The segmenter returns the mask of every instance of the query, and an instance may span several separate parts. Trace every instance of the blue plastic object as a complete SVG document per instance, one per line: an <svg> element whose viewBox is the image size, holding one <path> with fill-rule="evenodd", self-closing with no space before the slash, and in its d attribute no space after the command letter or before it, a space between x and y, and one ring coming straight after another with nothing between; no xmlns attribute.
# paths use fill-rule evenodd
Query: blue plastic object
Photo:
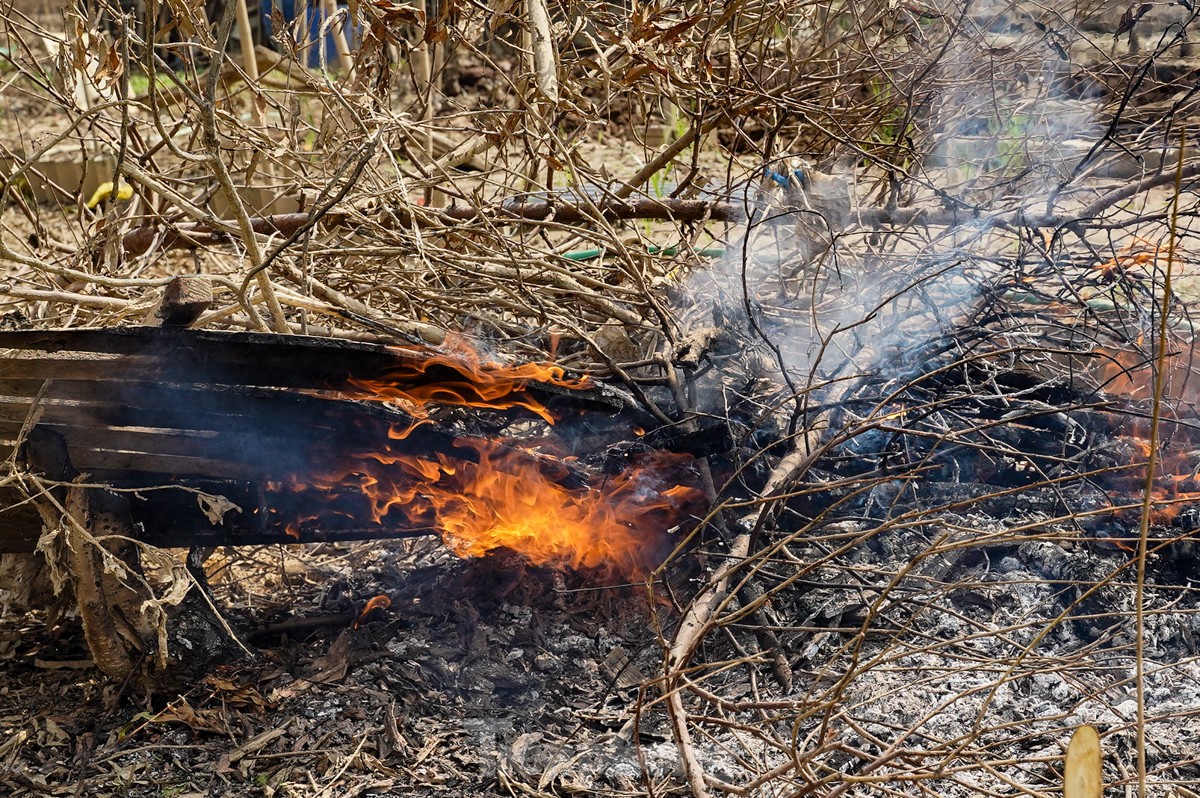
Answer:
<svg viewBox="0 0 1200 798"><path fill-rule="evenodd" d="M325 63L330 64L336 62L337 52L334 35L330 34L320 39L321 28L325 20L321 0L308 0L305 6L308 48L301 56L307 67L320 67L322 58L321 50L324 50ZM259 0L263 22L263 30L268 38L274 36L272 15L274 8L278 8L289 25L287 34L300 33L293 24L297 17L299 3L294 0ZM356 32L347 28L347 34L353 47ZM301 43L297 35L297 44Z"/></svg>
<svg viewBox="0 0 1200 798"><path fill-rule="evenodd" d="M789 178L782 173L768 167L766 174L767 177L782 187L787 188L790 182ZM806 188L806 180L805 175L802 169L797 168L793 172L796 181L801 188Z"/></svg>

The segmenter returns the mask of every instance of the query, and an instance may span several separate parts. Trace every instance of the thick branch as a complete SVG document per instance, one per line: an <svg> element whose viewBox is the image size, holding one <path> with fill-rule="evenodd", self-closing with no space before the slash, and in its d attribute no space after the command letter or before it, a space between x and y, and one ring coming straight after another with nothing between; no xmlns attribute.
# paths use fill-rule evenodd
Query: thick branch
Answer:
<svg viewBox="0 0 1200 798"><path fill-rule="evenodd" d="M598 217L586 206L556 202L529 202L508 204L488 209L457 207L435 210L412 210L401 207L388 208L388 213L400 227L416 226L430 228L443 227L488 218L497 223L537 222L552 221L566 225L584 223ZM733 203L699 200L641 199L632 201L602 200L595 203L600 217L609 221L623 219L652 219L696 222L708 220L734 222L745 220L744 208ZM205 223L179 225L174 231L164 233L161 248L207 245L227 240L228 235ZM254 232L290 234L310 221L310 213L288 213L251 219ZM149 250L160 231L156 226L142 226L131 231L124 239L125 252L136 256ZM346 223L350 217L346 212L332 211L321 220L335 226Z"/></svg>
<svg viewBox="0 0 1200 798"><path fill-rule="evenodd" d="M600 219L607 221L635 219L666 220L680 222L745 222L749 206L745 203L715 200L652 198L633 199L601 198L592 204L551 201L508 203L490 208L454 207L439 210L398 207L387 208L387 213L399 227L442 228L486 218L498 224L551 221L565 225L579 224ZM993 214L947 207L865 208L858 211L856 219L858 227L921 226L950 227L962 225L1051 228L1089 223L1110 208L1135 195L1169 183L1174 175L1153 175L1107 193L1077 213L1031 213L1022 208ZM196 223L177 226L173 231L163 233L162 248L211 245L228 239L228 234L208 224ZM251 218L253 232L289 235L310 222L310 213L291 213ZM133 256L149 251L161 230L148 224L133 230L124 237L124 251ZM334 210L320 220L337 227L350 221L350 214ZM1200 161L1184 168L1184 180L1200 176Z"/></svg>

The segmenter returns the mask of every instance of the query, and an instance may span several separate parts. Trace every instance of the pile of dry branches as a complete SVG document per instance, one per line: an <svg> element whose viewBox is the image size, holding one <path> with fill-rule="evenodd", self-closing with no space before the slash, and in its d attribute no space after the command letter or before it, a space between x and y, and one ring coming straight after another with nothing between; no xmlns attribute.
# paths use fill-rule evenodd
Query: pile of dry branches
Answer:
<svg viewBox="0 0 1200 798"><path fill-rule="evenodd" d="M693 535L705 568L700 589L662 623L661 671L644 696L667 713L691 794L1043 792L1055 785L1056 742L1083 720L1133 742L1151 726L1196 728L1196 713L1168 700L1147 708L1143 631L1182 636L1196 616L1146 607L1191 593L1175 585L1144 595L1145 550L1091 562L1093 571L1034 576L1034 564L1087 545L1077 502L1043 515L972 521L972 503L1018 490L1002 487L967 500L896 501L934 455L987 425L954 403L989 395L1022 418L1090 408L1098 390L1163 372L1162 340L1190 348L1189 301L1200 297L1188 257L1200 161L1188 155L1197 100L1194 70L1183 55L1194 12L1118 17L1104 7L1051 10L1024 3L745 2L408 4L375 0L338 7L313 31L275 16L273 49L252 49L232 2L211 22L195 4L30 9L7 0L0 68L6 105L0 247L10 324L105 326L142 321L172 274L211 274L219 301L198 325L437 344L452 330L513 357L546 360L624 383L664 425L732 420L742 452L707 485L713 508ZM871 467L851 476L828 465L876 435L934 442L901 473ZM1110 780L1173 783L1200 755L1188 746L1145 755L1123 763ZM913 405L931 376L975 369L963 392ZM1164 658L1153 689L1195 674L1193 660ZM1025 456L995 438L967 447L996 458ZM823 183L853 198L843 211L819 201ZM1093 632L1062 632L1103 614L1123 619ZM1042 473L1019 489L1054 487L1069 477ZM1029 374L1027 387L997 387L997 374ZM54 163L75 162L74 182L55 179ZM1057 696L1023 715L1022 695ZM1162 305L1169 273L1181 298ZM1116 597L1102 610L1087 604L1097 593ZM845 501L804 502L836 490ZM110 193L87 208L103 181Z"/></svg>

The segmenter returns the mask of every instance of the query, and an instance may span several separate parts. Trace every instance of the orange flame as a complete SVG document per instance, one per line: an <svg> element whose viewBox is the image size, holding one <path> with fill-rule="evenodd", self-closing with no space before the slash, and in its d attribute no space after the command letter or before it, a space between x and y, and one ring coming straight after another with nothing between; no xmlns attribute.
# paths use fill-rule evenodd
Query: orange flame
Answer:
<svg viewBox="0 0 1200 798"><path fill-rule="evenodd" d="M353 454L348 464L309 479L309 487L336 495L359 491L368 501L372 522L384 526L398 517L408 524L436 529L450 548L463 558L478 557L504 547L517 552L534 564L583 568L606 568L629 576L646 572L661 554L662 533L697 510L701 493L695 488L671 483L669 475L690 460L690 456L657 453L587 489L573 490L555 481L532 453L493 445L485 441L465 439L455 445L474 448L478 463L437 452L419 456L401 451L390 441L379 451ZM392 429L391 441L401 441L416 427Z"/></svg>
<svg viewBox="0 0 1200 798"><path fill-rule="evenodd" d="M358 629L369 615L377 610L387 609L392 603L390 597L381 593L369 599L360 613L353 626L354 629Z"/></svg>
<svg viewBox="0 0 1200 798"><path fill-rule="evenodd" d="M382 529L435 530L458 556L475 557L506 547L536 564L605 570L635 576L658 564L666 539L664 533L701 509L702 494L683 475L692 456L667 453L642 454L616 475L585 480L561 458L550 457L527 447L554 443L549 436L533 439L519 449L511 442L459 436L448 438L457 451L432 451L410 439L414 431L429 423L429 406L446 405L506 410L523 407L552 425L555 419L530 388L538 384L573 390L589 387L588 378L568 378L563 368L549 363L505 365L482 356L457 337L437 350L396 349L398 364L376 379L349 378L339 392L354 398L398 403L414 420L406 425L391 425L384 439L367 451L325 453L316 474L297 475L288 488L306 499L317 493L328 499L327 511L293 513L285 531L301 539L301 526L331 517L369 520Z"/></svg>
<svg viewBox="0 0 1200 798"><path fill-rule="evenodd" d="M1172 425L1171 434L1167 439L1159 441L1155 467L1155 478L1151 490L1149 512L1151 524L1165 526L1173 523L1185 507L1200 502L1200 465L1196 461L1195 431L1188 426ZM1152 451L1149 436L1149 421L1145 419L1130 419L1124 426L1122 437L1131 446L1131 461L1122 474L1110 477L1111 495L1115 503L1126 507L1118 516L1134 516L1141 504L1146 485L1146 471ZM1169 418L1173 415L1168 411L1165 416Z"/></svg>
<svg viewBox="0 0 1200 798"><path fill-rule="evenodd" d="M432 404L499 409L525 408L553 424L554 419L539 400L527 391L531 383L541 383L569 389L582 389L591 385L587 377L569 378L563 368L549 363L530 363L507 365L488 358L473 348L461 336L449 336L439 349L417 351L402 347L392 347L397 354L405 356L405 362L389 370L379 378L370 380L348 378L347 383L360 391L354 398L400 403L410 413L421 417L426 406Z"/></svg>

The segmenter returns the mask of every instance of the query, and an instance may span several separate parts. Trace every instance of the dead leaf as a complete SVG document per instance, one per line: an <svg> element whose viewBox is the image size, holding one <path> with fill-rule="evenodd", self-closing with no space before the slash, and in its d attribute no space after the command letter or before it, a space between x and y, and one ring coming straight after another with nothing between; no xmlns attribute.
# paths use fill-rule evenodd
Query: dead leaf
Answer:
<svg viewBox="0 0 1200 798"><path fill-rule="evenodd" d="M1122 34L1131 31L1145 14L1149 12L1153 7L1152 3L1131 4L1121 17L1117 30L1114 35L1114 39Z"/></svg>
<svg viewBox="0 0 1200 798"><path fill-rule="evenodd" d="M30 736L29 731L23 729L14 732L10 732L6 739L0 740L0 758L7 757L23 745Z"/></svg>
<svg viewBox="0 0 1200 798"><path fill-rule="evenodd" d="M242 512L241 507L237 505L224 496L200 492L196 494L198 503L209 522L215 525L221 525L225 515L232 511Z"/></svg>
<svg viewBox="0 0 1200 798"><path fill-rule="evenodd" d="M316 684L335 684L344 679L352 663L352 649L353 631L348 629L342 632L325 654L312 662L302 676L290 684L274 690L268 696L269 701L276 702L293 698L306 692Z"/></svg>
<svg viewBox="0 0 1200 798"><path fill-rule="evenodd" d="M229 753L228 758L229 763L235 763L241 759L256 754L276 739L284 735L290 726L292 721L289 719L280 726L262 733L253 737Z"/></svg>
<svg viewBox="0 0 1200 798"><path fill-rule="evenodd" d="M47 740L45 744L48 746L56 746L63 745L70 740L70 735L57 723L52 719L48 717L44 719Z"/></svg>
<svg viewBox="0 0 1200 798"><path fill-rule="evenodd" d="M312 663L306 671L305 677L313 681L329 684L339 682L345 677L351 664L351 651L353 636L351 630L344 630L332 644L327 652Z"/></svg>
<svg viewBox="0 0 1200 798"><path fill-rule="evenodd" d="M393 0L369 0L370 7L375 11L384 22L406 24L420 27L425 25L425 14L408 3L400 3Z"/></svg>
<svg viewBox="0 0 1200 798"><path fill-rule="evenodd" d="M124 71L124 63L114 44L108 47L99 61L99 66L96 71L93 79L96 85L101 88L111 88L117 83Z"/></svg>
<svg viewBox="0 0 1200 798"><path fill-rule="evenodd" d="M236 708L252 710L257 713L265 712L267 702L260 692L252 685L238 683L230 679L215 675L210 675L204 678L204 684L210 687L213 691L212 696L220 699L222 704Z"/></svg>
<svg viewBox="0 0 1200 798"><path fill-rule="evenodd" d="M176 704L173 704L154 716L150 721L156 723L180 723L197 732L205 732L217 734L228 734L229 728L223 713L216 709L195 710L185 699Z"/></svg>

